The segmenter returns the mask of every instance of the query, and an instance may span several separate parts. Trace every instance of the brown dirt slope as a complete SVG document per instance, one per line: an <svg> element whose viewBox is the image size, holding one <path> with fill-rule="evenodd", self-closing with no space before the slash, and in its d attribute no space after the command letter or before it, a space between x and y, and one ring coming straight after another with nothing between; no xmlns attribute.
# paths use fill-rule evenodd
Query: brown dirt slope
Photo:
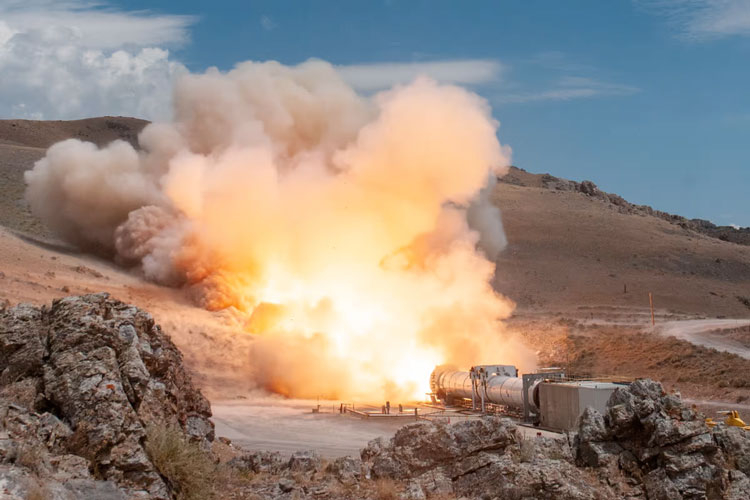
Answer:
<svg viewBox="0 0 750 500"><path fill-rule="evenodd" d="M501 209L509 245L497 261L496 288L516 301L521 309L527 311L539 310L558 311L583 316L585 307L597 309L584 313L609 311L624 315L649 307L648 293L652 291L656 308L672 312L711 316L750 317L750 246L720 240L640 211L632 212L615 203L579 190L555 189L543 185L543 177L515 169L511 174L517 178L513 183L501 182L497 186L493 196Z"/></svg>
<svg viewBox="0 0 750 500"><path fill-rule="evenodd" d="M137 135L145 126L148 122L140 119L124 117L113 117L107 116L80 120L62 121L4 120L0 120L0 144L12 145L46 149L56 142L71 138L92 142L102 146L117 139L125 140L137 146Z"/></svg>
<svg viewBox="0 0 750 500"><path fill-rule="evenodd" d="M750 246L750 227L718 226L707 220L701 219L688 219L684 217L654 209L649 206L630 203L619 195L602 191L591 181L578 182L556 177L549 174L533 174L516 167L510 167L510 171L499 180L504 183L520 186L544 188L559 191L573 191L582 193L609 203L620 213L655 216L686 229L726 241Z"/></svg>

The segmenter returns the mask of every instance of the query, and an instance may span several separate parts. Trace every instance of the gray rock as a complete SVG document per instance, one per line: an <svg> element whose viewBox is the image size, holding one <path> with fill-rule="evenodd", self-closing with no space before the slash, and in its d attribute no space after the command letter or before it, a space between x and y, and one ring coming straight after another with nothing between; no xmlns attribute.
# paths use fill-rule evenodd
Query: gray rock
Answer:
<svg viewBox="0 0 750 500"><path fill-rule="evenodd" d="M14 307L0 312L0 385L6 385L26 377L39 375L41 370L43 357L45 353L40 330L37 325L41 322L42 313L40 309L28 304L21 304Z"/></svg>
<svg viewBox="0 0 750 500"><path fill-rule="evenodd" d="M730 484L725 494L725 500L747 500L750 496L750 477L739 471L733 470L729 472L729 478Z"/></svg>
<svg viewBox="0 0 750 500"><path fill-rule="evenodd" d="M84 479L75 479L64 482L64 488L71 493L73 499L102 500L126 500L127 496L120 490L114 482L108 481L95 481Z"/></svg>
<svg viewBox="0 0 750 500"><path fill-rule="evenodd" d="M643 479L644 486L649 499L670 500L682 500L683 498L679 491L672 481L667 477L666 472L662 469L656 469L646 475Z"/></svg>
<svg viewBox="0 0 750 500"><path fill-rule="evenodd" d="M276 452L259 451L257 452L246 454L231 460L229 464L242 470L246 470L255 473L279 474L288 467L288 461L283 460L280 453Z"/></svg>
<svg viewBox="0 0 750 500"><path fill-rule="evenodd" d="M623 451L619 456L618 460L618 464L621 469L631 476L634 476L638 478L642 477L642 470L639 463L638 459L634 456L632 452L628 451Z"/></svg>
<svg viewBox="0 0 750 500"><path fill-rule="evenodd" d="M10 463L14 462L17 456L18 450L18 444L16 440L8 438L6 433L6 438L0 438L0 463Z"/></svg>
<svg viewBox="0 0 750 500"><path fill-rule="evenodd" d="M433 469L422 474L415 479L421 487L423 492L429 497L448 497L452 495L453 491L453 486L451 478L446 475L442 469Z"/></svg>
<svg viewBox="0 0 750 500"><path fill-rule="evenodd" d="M153 498L169 499L171 493L143 448L147 427L152 424L173 426L207 449L214 435L209 403L194 386L182 363L182 355L145 311L109 298L106 293L54 300L49 309L22 305L0 311L0 424L8 436L0 436L0 462L26 464L33 463L32 454L39 454L37 470L49 475L51 494L63 497L74 494L58 485L58 480L91 490L84 497L113 498L110 487L90 478L89 470L96 470L98 476L115 482L115 491L127 491Z"/></svg>
<svg viewBox="0 0 750 500"><path fill-rule="evenodd" d="M666 450L662 454L665 470L669 473L677 473L698 467L706 464L706 456L699 452L691 453L689 454L677 453Z"/></svg>
<svg viewBox="0 0 750 500"><path fill-rule="evenodd" d="M343 484L348 485L354 484L360 480L362 476L362 463L361 459L348 456L337 458L326 467L326 472L332 475L337 480Z"/></svg>
<svg viewBox="0 0 750 500"><path fill-rule="evenodd" d="M285 493L291 492L296 486L296 482L292 479L287 478L283 478L278 481L278 485L280 490Z"/></svg>
<svg viewBox="0 0 750 500"><path fill-rule="evenodd" d="M387 444L381 439L371 441L366 448L362 450L362 459L372 461L372 472L375 477L401 478L421 473L436 466L450 462L456 459L487 450L504 450L507 445L515 442L515 432L509 420L495 417L488 417L481 419L464 421L451 425L441 423L421 422L407 425L398 430L391 441Z"/></svg>
<svg viewBox="0 0 750 500"><path fill-rule="evenodd" d="M698 435L706 433L708 430L704 422L699 420L685 421L669 418L660 418L653 419L653 430L650 437L649 444L661 447L678 443Z"/></svg>
<svg viewBox="0 0 750 500"><path fill-rule="evenodd" d="M618 498L615 492L607 486L602 484L594 487L584 471L567 462L561 461L535 460L531 462L515 462L507 455L503 455L481 467L454 479L453 484L454 494L472 498L511 498L578 499L611 499Z"/></svg>
<svg viewBox="0 0 750 500"><path fill-rule="evenodd" d="M711 464L702 464L693 468L684 470L677 473L671 473L667 470L667 474L684 498L706 498L709 491L719 491L722 486L717 467Z"/></svg>
<svg viewBox="0 0 750 500"><path fill-rule="evenodd" d="M673 445L670 448L673 452L687 454L687 453L700 452L710 454L714 452L719 448L712 434L708 432L703 432L703 433L696 435L681 442Z"/></svg>
<svg viewBox="0 0 750 500"><path fill-rule="evenodd" d="M727 458L735 464L736 468L750 478L750 432L744 431L738 427L724 426L715 428L713 433L719 446Z"/></svg>
<svg viewBox="0 0 750 500"><path fill-rule="evenodd" d="M52 478L40 478L20 468L7 466L0 466L0 498L7 500L24 500L32 497L53 500L125 500L129 497L112 482L87 479L68 479L62 482Z"/></svg>
<svg viewBox="0 0 750 500"><path fill-rule="evenodd" d="M53 477L60 481L65 481L71 479L91 479L91 474L89 470L90 465L89 461L82 457L69 454L50 457L50 463L54 470Z"/></svg>
<svg viewBox="0 0 750 500"><path fill-rule="evenodd" d="M314 451L299 451L293 453L290 458L288 464L289 469L294 472L301 472L303 473L314 472L321 468L321 460L319 455Z"/></svg>
<svg viewBox="0 0 750 500"><path fill-rule="evenodd" d="M619 454L624 450L617 442L582 442L578 449L578 456L583 463L591 467L602 467L611 464L617 464L619 460Z"/></svg>
<svg viewBox="0 0 750 500"><path fill-rule="evenodd" d="M398 496L404 500L426 500L427 497L421 486L418 482L414 481L409 481L406 486L405 490Z"/></svg>
<svg viewBox="0 0 750 500"><path fill-rule="evenodd" d="M741 432L717 428L712 436L701 415L683 406L678 396L665 393L660 384L649 380L638 380L626 388L618 388L612 395L608 403L607 416L604 420L604 434L612 436L612 441L597 441L595 436L603 431L597 429L595 416L589 415L580 421L577 444L577 455L584 464L613 471L614 466L622 471L634 487L641 482L649 498L693 498L720 497L727 488L725 459L742 465L747 441ZM625 449L619 453L616 446L610 448L610 442ZM616 461L612 459L614 455L619 455ZM610 473L608 481L614 480Z"/></svg>
<svg viewBox="0 0 750 500"><path fill-rule="evenodd" d="M603 416L596 410L591 407L587 407L581 415L579 422L578 433L578 438L581 442L600 441L605 441L608 439L609 435L608 429L606 428Z"/></svg>

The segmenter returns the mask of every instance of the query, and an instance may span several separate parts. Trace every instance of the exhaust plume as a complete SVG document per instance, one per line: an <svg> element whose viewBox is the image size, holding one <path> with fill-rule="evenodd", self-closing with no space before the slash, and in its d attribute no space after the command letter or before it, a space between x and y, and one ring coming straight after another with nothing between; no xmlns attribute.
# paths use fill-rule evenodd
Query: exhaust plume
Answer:
<svg viewBox="0 0 750 500"><path fill-rule="evenodd" d="M107 252L123 265L137 265L149 280L187 288L206 309L235 309L246 331L256 335L248 364L259 386L295 397L405 397L425 393L433 366L444 363L514 362L529 368L534 356L503 336L500 320L510 314L514 304L491 289L495 257L505 244L499 211L488 199L495 180L509 165L509 151L499 144L488 104L475 94L423 78L372 97L359 96L345 83L327 62L310 61L290 68L274 62L240 64L227 74L214 70L185 76L175 85L173 122L147 125L139 137L141 152L120 140L102 148L73 139L57 144L26 175L28 200L33 212L61 235L84 248Z"/></svg>

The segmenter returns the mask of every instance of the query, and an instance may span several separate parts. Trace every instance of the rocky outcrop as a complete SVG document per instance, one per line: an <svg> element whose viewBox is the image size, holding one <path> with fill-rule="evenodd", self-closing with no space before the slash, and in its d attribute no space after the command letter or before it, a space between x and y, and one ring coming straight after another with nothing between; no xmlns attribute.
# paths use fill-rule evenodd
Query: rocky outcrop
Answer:
<svg viewBox="0 0 750 500"><path fill-rule="evenodd" d="M660 383L649 380L638 380L626 388L616 390L609 400L606 414L602 415L588 408L581 417L575 444L578 465L594 467L602 478L623 477L616 485L637 484L649 499L750 498L748 475L750 471L750 433L735 427L719 427L714 430L708 429L702 415L683 405L677 396L665 393Z"/></svg>
<svg viewBox="0 0 750 500"><path fill-rule="evenodd" d="M405 426L387 443L380 439L372 441L361 453L362 459L368 467L369 475L374 478L398 479L406 482L406 497L423 498L437 495L473 498L523 498L584 499L615 498L613 492L605 485L595 488L590 485L594 477L589 471L574 466L572 451L567 441L537 437L526 437L510 420L496 417L487 417L452 424L423 422Z"/></svg>
<svg viewBox="0 0 750 500"><path fill-rule="evenodd" d="M391 498L416 499L441 498L491 499L495 498L556 499L616 499L615 491L606 484L598 484L595 472L575 466L572 450L567 440L525 437L510 420L496 417L486 417L453 424L420 422L404 426L389 440L379 438L372 441L361 452L361 458L342 457L326 464L313 453L299 453L284 461L279 454L257 452L234 459L231 465L255 475L254 484L245 487L244 494L277 499L307 498L344 499L358 498L365 499Z"/></svg>
<svg viewBox="0 0 750 500"><path fill-rule="evenodd" d="M46 488L105 488L115 485L121 495L170 499L170 489L150 460L144 448L147 427L152 424L178 428L206 449L214 436L209 403L193 385L182 364L182 355L147 312L112 299L105 293L55 300L49 309L20 305L0 311L0 433L0 463L19 465L21 469L0 469L0 479L11 480L10 474L21 484L30 483L22 474L29 472L42 479ZM33 450L35 469L30 471L20 450Z"/></svg>

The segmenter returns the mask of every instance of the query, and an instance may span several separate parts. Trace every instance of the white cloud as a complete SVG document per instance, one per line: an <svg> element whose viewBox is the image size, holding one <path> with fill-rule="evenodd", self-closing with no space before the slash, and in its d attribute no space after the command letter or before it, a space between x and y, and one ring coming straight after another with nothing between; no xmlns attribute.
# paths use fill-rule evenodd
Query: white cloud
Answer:
<svg viewBox="0 0 750 500"><path fill-rule="evenodd" d="M271 31L277 27L277 25L269 16L265 15L262 15L260 21L261 25L263 29L267 31Z"/></svg>
<svg viewBox="0 0 750 500"><path fill-rule="evenodd" d="M171 60L165 46L177 45L187 41L190 18L183 16L164 16L141 12L120 12L100 3L73 1L32 0L27 1L6 0L0 7L0 116L41 119L68 119L107 114L118 114L148 118L166 118L170 111L171 86L175 78L187 70L181 63Z"/></svg>
<svg viewBox="0 0 750 500"><path fill-rule="evenodd" d="M668 20L680 37L691 40L699 41L730 36L750 36L750 1L746 0L636 0L636 3L651 12L666 16Z"/></svg>
<svg viewBox="0 0 750 500"><path fill-rule="evenodd" d="M462 60L450 60L427 62L387 62L336 66L339 72L346 81L359 90L372 91L385 89L397 84L407 83L422 75L430 77L442 83L451 83L465 85L478 85L499 82L503 68L499 61L482 59L464 59Z"/></svg>
<svg viewBox="0 0 750 500"><path fill-rule="evenodd" d="M128 12L116 9L100 1L74 0L0 0L0 118L69 119L106 115L123 115L154 119L168 118L171 112L171 91L175 79L188 71L184 65L170 57L169 48L186 43L193 18L186 16L160 15L145 11ZM509 68L496 59L455 59L426 62L386 62L336 66L343 78L359 91L370 92L409 82L422 74L442 82L479 87L485 95L513 85L505 80ZM539 91L522 90L516 93L507 93L495 98L495 102L526 102L573 99L609 95L626 95L638 92L637 88L583 78L566 77ZM556 71L572 72L577 68L561 53L547 53L537 64L553 65ZM262 16L259 22L264 29L274 29L276 25L270 17Z"/></svg>
<svg viewBox="0 0 750 500"><path fill-rule="evenodd" d="M550 88L534 91L500 94L492 100L499 103L519 103L545 101L564 101L581 98L612 96L623 96L635 94L641 90L636 87L627 85L605 82L586 77L566 76L561 78Z"/></svg>
<svg viewBox="0 0 750 500"><path fill-rule="evenodd" d="M196 20L190 16L168 15L157 15L146 11L124 12L110 7L101 1L65 0L3 0L0 4L0 17L8 26L17 27L25 32L46 32L52 27L64 27L77 39L80 46L95 49L118 49L124 46L145 47L182 44L189 40L189 28Z"/></svg>

